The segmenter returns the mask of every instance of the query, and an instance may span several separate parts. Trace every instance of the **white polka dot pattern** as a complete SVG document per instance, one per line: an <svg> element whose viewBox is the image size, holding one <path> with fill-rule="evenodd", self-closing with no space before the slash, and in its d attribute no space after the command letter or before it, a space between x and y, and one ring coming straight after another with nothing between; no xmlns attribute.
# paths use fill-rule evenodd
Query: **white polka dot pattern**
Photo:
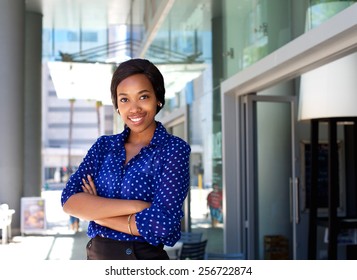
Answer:
<svg viewBox="0 0 357 280"><path fill-rule="evenodd" d="M146 241L153 245L164 244L172 247L180 237L181 225L181 220L183 216L182 205L189 188L189 165L190 147L185 141L168 133L161 123L157 121L157 128L149 145L145 147L124 166L126 154L124 147L125 141L131 131L127 128L120 134L100 137L90 149L78 169L70 178L62 194L61 201L63 205L71 195L82 191L81 186L81 179L90 174L96 186L98 195L103 197L141 200L151 202L151 207L136 214L136 224L141 235L136 237L101 226L92 221L88 224L88 237L100 236L117 240L127 240Z"/></svg>

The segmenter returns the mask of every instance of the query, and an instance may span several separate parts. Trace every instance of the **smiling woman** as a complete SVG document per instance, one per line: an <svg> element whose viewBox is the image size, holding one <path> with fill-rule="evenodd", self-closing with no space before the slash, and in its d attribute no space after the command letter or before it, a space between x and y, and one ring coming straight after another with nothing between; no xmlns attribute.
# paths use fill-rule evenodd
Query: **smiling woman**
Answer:
<svg viewBox="0 0 357 280"><path fill-rule="evenodd" d="M118 108L117 110L126 124L130 127L132 133L128 142L134 144L133 141L138 142L145 145L149 144L156 127L154 120L154 116L156 115L157 109L162 107L161 102L157 100L154 90L148 78L143 74L137 74L127 78L120 83L117 88L117 102ZM143 139L138 135L146 136L147 139ZM144 130L144 134L140 133Z"/></svg>
<svg viewBox="0 0 357 280"><path fill-rule="evenodd" d="M181 139L168 133L162 124L156 121L155 117L165 103L164 79L155 65L145 59L131 59L119 65L112 78L111 92L113 104L126 125L124 131L117 135L100 137L88 152L78 169L70 178L62 194L62 203L64 211L69 214L90 221L88 228L88 235L91 239L87 245L87 259L168 259L167 253L163 250L164 246L173 246L180 238L182 211L182 205L189 189L189 168L190 146Z"/></svg>

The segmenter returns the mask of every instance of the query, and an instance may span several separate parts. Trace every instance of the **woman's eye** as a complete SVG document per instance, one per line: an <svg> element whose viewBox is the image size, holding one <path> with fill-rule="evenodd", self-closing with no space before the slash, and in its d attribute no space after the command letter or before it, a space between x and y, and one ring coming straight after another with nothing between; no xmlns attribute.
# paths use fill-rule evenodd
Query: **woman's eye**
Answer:
<svg viewBox="0 0 357 280"><path fill-rule="evenodd" d="M144 95L140 96L141 101L143 99L147 99L148 97L148 95Z"/></svg>
<svg viewBox="0 0 357 280"><path fill-rule="evenodd" d="M128 99L126 98L122 98L121 97L120 102L124 103L128 101Z"/></svg>

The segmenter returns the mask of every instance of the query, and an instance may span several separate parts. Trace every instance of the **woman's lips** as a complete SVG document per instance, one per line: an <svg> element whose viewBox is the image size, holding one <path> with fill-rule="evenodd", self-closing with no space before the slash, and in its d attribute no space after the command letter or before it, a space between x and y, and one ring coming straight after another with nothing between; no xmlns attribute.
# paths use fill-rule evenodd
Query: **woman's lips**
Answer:
<svg viewBox="0 0 357 280"><path fill-rule="evenodd" d="M141 122L144 118L143 116L136 116L132 117L128 117L129 120L135 124L137 124Z"/></svg>

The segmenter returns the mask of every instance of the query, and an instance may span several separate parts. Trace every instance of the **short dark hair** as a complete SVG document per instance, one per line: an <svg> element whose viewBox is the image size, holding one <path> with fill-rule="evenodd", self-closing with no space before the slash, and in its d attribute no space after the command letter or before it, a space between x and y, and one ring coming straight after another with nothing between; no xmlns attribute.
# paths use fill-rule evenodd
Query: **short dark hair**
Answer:
<svg viewBox="0 0 357 280"><path fill-rule="evenodd" d="M165 104L165 92L164 79L161 73L157 67L150 61L145 59L136 58L134 59L130 59L126 61L119 64L112 77L111 86L111 96L114 107L118 110L117 97L117 87L122 81L130 76L137 74L144 74L148 78L151 83L155 93L157 99L161 102L162 106L157 106L157 110L156 113L158 113Z"/></svg>

